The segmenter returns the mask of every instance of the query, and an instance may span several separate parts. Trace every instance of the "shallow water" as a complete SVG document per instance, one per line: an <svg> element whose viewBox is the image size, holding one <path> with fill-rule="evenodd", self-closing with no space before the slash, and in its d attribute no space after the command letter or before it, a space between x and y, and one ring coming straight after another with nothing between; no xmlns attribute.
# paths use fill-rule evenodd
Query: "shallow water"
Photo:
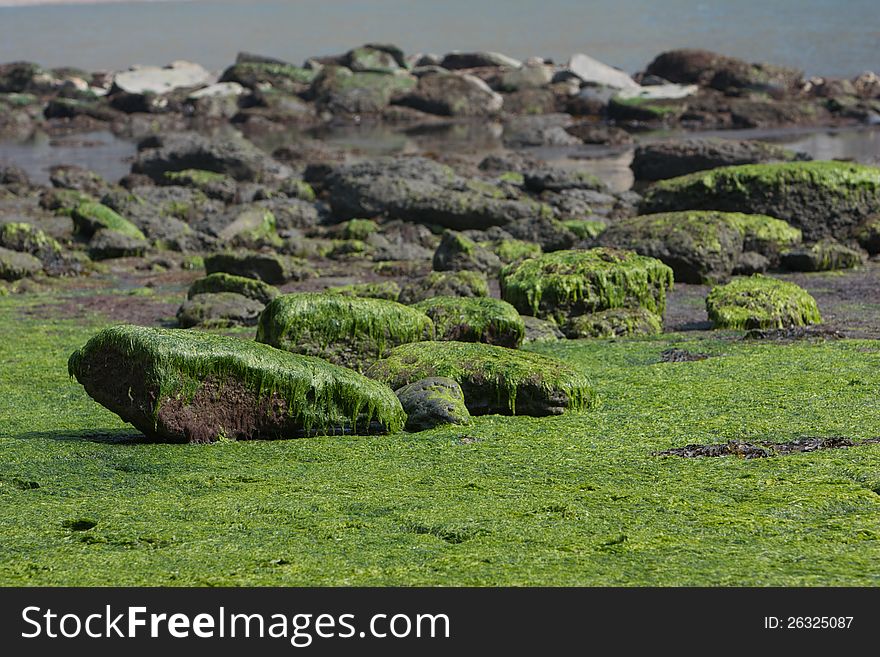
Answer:
<svg viewBox="0 0 880 657"><path fill-rule="evenodd" d="M124 67L134 63L163 64L179 58L193 59L217 70L230 64L238 50L251 50L299 62L309 56L339 53L366 41L394 42L409 52L444 52L454 49L493 49L519 57L540 55L562 60L573 52L585 52L630 72L642 69L658 52L675 47L704 47L749 59L799 67L809 74L852 76L867 69L880 71L880 19L876 0L662 0L483 0L379 0L368 3L357 0L263 0L256 2L221 0L4 7L0 0L0 61L30 59L51 66L79 66L91 69Z"/></svg>

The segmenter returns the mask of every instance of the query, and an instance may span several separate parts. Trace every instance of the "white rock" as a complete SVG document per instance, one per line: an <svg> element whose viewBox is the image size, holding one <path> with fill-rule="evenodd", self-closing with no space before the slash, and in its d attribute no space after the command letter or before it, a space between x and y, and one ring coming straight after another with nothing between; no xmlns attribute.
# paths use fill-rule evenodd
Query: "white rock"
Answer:
<svg viewBox="0 0 880 657"><path fill-rule="evenodd" d="M229 97L242 95L246 92L245 88L237 82L223 82L210 85L194 92L188 96L188 100L196 100L204 98Z"/></svg>
<svg viewBox="0 0 880 657"><path fill-rule="evenodd" d="M621 70L610 66L584 54L579 53L572 55L566 68L570 73L580 78L583 82L608 86L619 89L640 87L630 76Z"/></svg>
<svg viewBox="0 0 880 657"><path fill-rule="evenodd" d="M615 95L622 99L631 99L636 98L652 100L679 99L693 95L697 93L699 88L698 85L687 85L670 83L668 84L654 85L623 89Z"/></svg>
<svg viewBox="0 0 880 657"><path fill-rule="evenodd" d="M179 88L205 86L216 82L216 78L199 64L183 61L175 61L165 67L145 66L137 67L116 74L113 81L116 88L127 93L138 94L150 92L158 94L164 94Z"/></svg>

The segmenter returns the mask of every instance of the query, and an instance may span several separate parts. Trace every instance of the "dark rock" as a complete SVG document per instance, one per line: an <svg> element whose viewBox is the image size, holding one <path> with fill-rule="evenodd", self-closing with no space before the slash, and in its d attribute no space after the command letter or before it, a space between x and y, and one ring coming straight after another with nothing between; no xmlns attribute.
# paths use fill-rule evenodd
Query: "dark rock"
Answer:
<svg viewBox="0 0 880 657"><path fill-rule="evenodd" d="M95 232L89 243L89 256L94 260L100 260L125 257L138 257L143 255L150 244L145 240L113 230L101 229Z"/></svg>
<svg viewBox="0 0 880 657"><path fill-rule="evenodd" d="M438 297L487 297L489 293L487 278L483 273L469 271L436 271L423 278L411 281L404 285L398 298L401 303L408 304L413 304L423 300Z"/></svg>
<svg viewBox="0 0 880 657"><path fill-rule="evenodd" d="M628 145L634 143L633 137L627 131L617 127L584 122L572 125L566 128L566 132L572 135L586 144L595 144L613 146Z"/></svg>
<svg viewBox="0 0 880 657"><path fill-rule="evenodd" d="M551 341L556 341L565 337L555 322L545 320L530 316L522 316L524 322L525 330L524 343Z"/></svg>
<svg viewBox="0 0 880 657"><path fill-rule="evenodd" d="M501 261L493 252L477 244L460 233L452 231L446 231L433 257L433 267L435 271L457 271L461 270L478 271L490 274L497 273L501 267Z"/></svg>
<svg viewBox="0 0 880 657"><path fill-rule="evenodd" d="M740 257L733 271L733 275L745 275L747 276L766 272L772 264L769 258L762 254L754 251L744 251Z"/></svg>
<svg viewBox="0 0 880 657"><path fill-rule="evenodd" d="M196 326L219 328L235 326L255 326L259 316L265 306L261 302L233 292L218 292L198 294L186 300L179 309L176 316L179 324L182 328L190 328Z"/></svg>
<svg viewBox="0 0 880 657"><path fill-rule="evenodd" d="M524 172L524 184L527 189L535 193L540 193L544 191L553 191L557 192L572 189L584 189L598 191L607 191L607 186L595 176L586 172L572 169L565 169L558 167L545 167L538 169Z"/></svg>
<svg viewBox="0 0 880 657"><path fill-rule="evenodd" d="M10 281L15 281L27 277L32 276L42 271L43 265L39 259L29 254L15 251L0 247L0 279Z"/></svg>
<svg viewBox="0 0 880 657"><path fill-rule="evenodd" d="M724 91L731 88L764 91L793 91L799 87L802 82L802 72L793 69L764 64L751 64L739 59L704 50L683 49L664 52L653 60L646 69L646 73L659 76L669 81L677 83L694 83Z"/></svg>
<svg viewBox="0 0 880 657"><path fill-rule="evenodd" d="M431 377L408 384L395 392L407 416L406 430L414 432L422 431L446 424L466 425L470 423L470 415L465 404L462 389L456 381L443 377Z"/></svg>
<svg viewBox="0 0 880 657"><path fill-rule="evenodd" d="M470 75L455 73L435 73L419 77L417 86L411 93L400 99L398 103L432 114L447 116L491 116L497 114L503 106L503 98L480 79Z"/></svg>
<svg viewBox="0 0 880 657"><path fill-rule="evenodd" d="M345 67L326 67L315 79L311 91L319 107L334 113L356 114L381 112L393 101L401 99L416 87L417 79L407 73L354 72Z"/></svg>
<svg viewBox="0 0 880 657"><path fill-rule="evenodd" d="M484 67L500 67L517 68L522 64L519 61L500 53L494 52L453 52L445 55L441 61L440 66L446 69L453 70L479 68Z"/></svg>
<svg viewBox="0 0 880 657"><path fill-rule="evenodd" d="M571 248L578 240L577 236L559 221L551 216L539 215L532 218L523 219L511 222L505 225L505 231L513 238L538 244L544 252L551 252Z"/></svg>
<svg viewBox="0 0 880 657"><path fill-rule="evenodd" d="M239 251L235 252L213 254L205 258L205 269L208 274L220 272L246 277L258 279L270 284L279 284L292 280L301 280L310 276L312 272L301 262L289 257L271 253Z"/></svg>
<svg viewBox="0 0 880 657"><path fill-rule="evenodd" d="M792 271L809 272L824 271L853 268L864 264L866 257L865 253L841 244L832 238L826 238L814 244L786 252L782 256L781 263L784 268Z"/></svg>

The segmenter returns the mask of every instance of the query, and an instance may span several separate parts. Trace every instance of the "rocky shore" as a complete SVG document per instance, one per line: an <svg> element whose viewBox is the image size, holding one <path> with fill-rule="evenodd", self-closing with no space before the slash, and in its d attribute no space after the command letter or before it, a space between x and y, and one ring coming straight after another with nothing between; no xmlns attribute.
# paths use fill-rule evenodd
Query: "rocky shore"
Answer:
<svg viewBox="0 0 880 657"><path fill-rule="evenodd" d="M302 66L244 52L220 75L188 62L109 73L44 68L26 61L0 65L0 139L22 139L38 130L54 136L107 131L138 144L128 175L113 181L74 164L54 165L46 186L11 161L0 166L0 294L45 291L125 268L183 282L175 322L159 327L119 327L103 331L70 358L70 371L93 397L154 439L191 442L344 433L382 433L469 421L472 414L554 415L590 409L595 393L589 379L565 362L517 349L529 341L652 335L663 331L667 297L676 284L714 286L705 302L709 319L720 330L784 330L821 322L821 312L811 294L777 274L853 269L880 252L880 168L855 162L823 161L766 142L700 137L701 129L868 126L880 122L880 78L868 72L853 79L806 79L796 70L695 50L663 52L634 77L580 53L563 65L489 52L408 55L391 45L369 44L338 56L308 59ZM375 158L320 138L328 127L374 123L417 135L475 124L496 126L506 148L473 159L425 151ZM634 189L619 191L583 169L542 160L534 148L590 145L633 150ZM643 130L687 129L687 138L635 145ZM296 130L297 139L270 152L259 146L267 136ZM214 334L237 327L256 327L256 341Z"/></svg>

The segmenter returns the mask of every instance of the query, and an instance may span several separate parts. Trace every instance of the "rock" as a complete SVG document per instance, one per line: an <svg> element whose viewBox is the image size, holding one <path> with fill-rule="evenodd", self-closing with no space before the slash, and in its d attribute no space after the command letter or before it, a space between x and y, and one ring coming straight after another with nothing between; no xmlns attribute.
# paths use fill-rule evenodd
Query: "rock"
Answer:
<svg viewBox="0 0 880 657"><path fill-rule="evenodd" d="M219 273L225 273L250 278L258 279L270 284L281 284L291 280L302 280L315 274L302 260L273 253L238 251L239 252L216 253L205 258L205 269L208 274Z"/></svg>
<svg viewBox="0 0 880 657"><path fill-rule="evenodd" d="M565 98L560 96L557 92L549 88L530 88L526 87L515 91L503 94L503 111L508 114L523 115L539 115L556 113L565 109Z"/></svg>
<svg viewBox="0 0 880 657"><path fill-rule="evenodd" d="M319 357L360 370L374 360L385 356L393 347L408 342L431 339L434 333L433 323L424 313L414 308L392 301L335 294L297 293L276 297L260 317L256 340L295 353Z"/></svg>
<svg viewBox="0 0 880 657"><path fill-rule="evenodd" d="M189 169L180 171L166 171L164 177L164 182L171 185L177 185L196 189L204 193L207 197L227 203L233 203L237 194L237 186L235 180L223 174L204 170Z"/></svg>
<svg viewBox="0 0 880 657"><path fill-rule="evenodd" d="M202 293L190 296L181 306L177 312L176 317L181 328L189 328L197 326L213 328L225 328L235 326L253 326L257 324L258 317L265 307L264 303L233 292L224 292Z"/></svg>
<svg viewBox="0 0 880 657"><path fill-rule="evenodd" d="M804 290L797 285L760 275L738 279L726 285L714 287L706 299L706 306L709 317L716 328L739 329L759 329L782 328L820 323L821 319L815 300Z"/></svg>
<svg viewBox="0 0 880 657"><path fill-rule="evenodd" d="M426 226L398 220L384 223L380 232L371 234L366 237L366 243L375 250L373 254L373 261L408 260L430 260L440 239Z"/></svg>
<svg viewBox="0 0 880 657"><path fill-rule="evenodd" d="M695 95L699 89L698 85L693 84L687 85L669 83L646 86L631 87L619 90L615 95L617 98L626 100L633 99L638 99L650 101L665 100L676 100Z"/></svg>
<svg viewBox="0 0 880 657"><path fill-rule="evenodd" d="M4 64L0 64L0 93L15 93L34 92L38 86L37 80L46 73L38 64L30 62L19 61Z"/></svg>
<svg viewBox="0 0 880 657"><path fill-rule="evenodd" d="M604 220L598 219L570 219L562 222L565 228L574 233L579 240L586 241L594 240L606 230L608 225Z"/></svg>
<svg viewBox="0 0 880 657"><path fill-rule="evenodd" d="M71 356L67 367L93 399L135 426L151 439L174 442L211 442L221 439L291 438L306 435L396 432L402 430L406 417L393 391L352 371L312 358L295 355L255 342L200 332L128 326L105 328Z"/></svg>
<svg viewBox="0 0 880 657"><path fill-rule="evenodd" d="M784 268L793 271L807 272L826 271L851 268L861 266L867 258L863 252L841 244L832 238L826 238L811 245L791 250L782 254L781 263Z"/></svg>
<svg viewBox="0 0 880 657"><path fill-rule="evenodd" d="M470 414L465 404L463 392L456 381L444 377L430 377L406 385L395 392L407 416L405 429L412 432L424 431L444 424L466 425L470 423Z"/></svg>
<svg viewBox="0 0 880 657"><path fill-rule="evenodd" d="M501 110L504 101L501 95L495 92L482 80L471 75L456 73L434 73L421 76L415 89L409 94L399 100L400 104L431 114L446 116L470 116L483 117L495 115Z"/></svg>
<svg viewBox="0 0 880 657"><path fill-rule="evenodd" d="M436 271L423 278L412 281L403 286L398 299L401 303L412 304L427 299L444 296L467 297L488 297L489 291L486 276L482 273L470 271Z"/></svg>
<svg viewBox="0 0 880 657"><path fill-rule="evenodd" d="M590 382L585 375L565 363L547 356L485 344L448 341L444 342L420 342L402 345L394 349L388 357L375 363L367 372L368 376L383 382L395 389L429 377L447 377L457 382L462 389L468 410L473 415L495 414L544 416L561 414L567 410L576 411L586 410L591 406L594 395Z"/></svg>
<svg viewBox="0 0 880 657"><path fill-rule="evenodd" d="M612 126L598 125L588 122L583 122L569 126L565 129L568 133L586 144L597 144L611 146L629 145L635 142L633 138L626 130Z"/></svg>
<svg viewBox="0 0 880 657"><path fill-rule="evenodd" d="M551 216L544 214L531 218L518 220L505 225L505 231L516 239L537 244L543 251L548 252L570 249L578 241L576 235L561 222Z"/></svg>
<svg viewBox="0 0 880 657"><path fill-rule="evenodd" d="M117 233L135 240L145 241L145 236L135 225L108 207L99 203L91 202L85 202L78 205L71 214L77 232L90 239L98 230Z"/></svg>
<svg viewBox="0 0 880 657"><path fill-rule="evenodd" d="M588 338L605 338L626 337L644 335L654 335L662 332L662 318L654 313L643 308L616 308L599 312L571 317L564 327L564 333L569 339Z"/></svg>
<svg viewBox="0 0 880 657"><path fill-rule="evenodd" d="M559 167L545 167L524 172L524 184L526 188L534 193L540 193L544 191L562 191L570 189L585 189L599 191L607 191L607 186L596 176L586 172L573 169L567 169Z"/></svg>
<svg viewBox="0 0 880 657"><path fill-rule="evenodd" d="M802 230L804 240L817 240L827 236L846 237L864 218L880 209L880 168L834 161L813 161L724 167L658 182L648 189L640 208L641 212L660 212L669 210L706 209L767 215L781 219Z"/></svg>
<svg viewBox="0 0 880 657"><path fill-rule="evenodd" d="M665 308L666 292L673 284L673 271L660 261L628 251L605 248L586 250L557 251L505 267L500 276L502 298L513 305L519 312L543 319L552 319L563 325L569 317L622 307L643 307L662 317Z"/></svg>
<svg viewBox="0 0 880 657"><path fill-rule="evenodd" d="M508 117L504 125L503 142L506 147L513 149L543 146L574 146L583 144L578 138L568 133L565 129L574 122L568 114L546 114L539 116L526 116Z"/></svg>
<svg viewBox="0 0 880 657"><path fill-rule="evenodd" d="M556 341L565 337L555 322L540 319L531 316L521 315L525 328L525 333L523 343L526 344L533 342L537 342Z"/></svg>
<svg viewBox="0 0 880 657"><path fill-rule="evenodd" d="M287 168L266 155L250 142L242 138L225 137L212 139L193 133L172 133L149 140L141 150L132 166L132 172L149 175L154 181L162 182L167 172L196 169L224 174L241 181L262 181L279 177L285 177L290 173Z"/></svg>
<svg viewBox="0 0 880 657"><path fill-rule="evenodd" d="M222 243L234 247L257 248L264 246L279 246L281 242L276 230L276 221L272 212L262 207L244 206L231 206L227 212L210 222L210 232L216 231L216 235Z"/></svg>
<svg viewBox="0 0 880 657"><path fill-rule="evenodd" d="M226 273L218 272L196 280L190 285L186 298L191 299L197 295L214 294L225 292L232 293L257 301L264 306L273 300L279 293L278 289L258 279L232 275Z"/></svg>
<svg viewBox="0 0 880 657"><path fill-rule="evenodd" d="M236 83L253 90L267 86L288 93L295 94L305 92L309 87L318 73L316 70L298 67L278 60L271 60L263 58L259 61L254 61L247 59L238 62L224 71L219 80L222 83Z"/></svg>
<svg viewBox="0 0 880 657"><path fill-rule="evenodd" d="M214 83L214 77L200 65L194 63L182 61L175 61L165 67L144 66L118 73L113 78L114 91L119 91L131 94L165 94L180 88L202 87Z"/></svg>
<svg viewBox="0 0 880 657"><path fill-rule="evenodd" d="M403 98L417 86L417 79L404 71L396 73L354 72L344 67L326 67L315 79L312 85L312 92L319 107L334 113L360 114L381 112L393 101Z"/></svg>
<svg viewBox="0 0 880 657"><path fill-rule="evenodd" d="M247 90L240 84L236 82L219 82L199 89L191 93L187 96L187 100L196 101L212 98L221 98L238 97L247 93Z"/></svg>
<svg viewBox="0 0 880 657"><path fill-rule="evenodd" d="M639 88L639 86L629 75L619 69L612 67L584 54L577 53L570 58L566 67L560 74L564 76L573 76L577 78L583 83L593 85L600 85L617 89Z"/></svg>
<svg viewBox="0 0 880 657"><path fill-rule="evenodd" d="M10 250L0 246L0 279L8 281L14 281L37 274L43 270L43 264L39 259L29 254Z"/></svg>
<svg viewBox="0 0 880 657"><path fill-rule="evenodd" d="M631 166L634 175L637 180L657 180L677 177L697 171L726 166L811 159L808 155L794 152L776 145L764 142L741 140L704 139L689 139L680 141L672 141L641 145L636 148Z"/></svg>
<svg viewBox="0 0 880 657"><path fill-rule="evenodd" d="M36 257L45 265L61 257L62 253L62 248L58 241L48 235L43 231L30 224L23 222L6 222L0 224L0 247L15 251L29 254Z"/></svg>
<svg viewBox="0 0 880 657"><path fill-rule="evenodd" d="M491 250L499 259L504 264L509 264L520 261L527 258L536 257L542 255L542 249L540 245L535 243L516 239L503 239L481 242L477 245Z"/></svg>
<svg viewBox="0 0 880 657"><path fill-rule="evenodd" d="M880 213L869 215L856 230L854 235L860 246L872 255L880 253Z"/></svg>
<svg viewBox="0 0 880 657"><path fill-rule="evenodd" d="M514 69L518 68L523 65L520 61L501 53L488 51L484 52L463 52L455 51L445 55L441 61L440 66L446 69L453 70L479 68L486 67L504 67Z"/></svg>
<svg viewBox="0 0 880 657"><path fill-rule="evenodd" d="M505 189L487 182L459 177L452 169L421 157L403 157L368 161L340 167L325 180L333 213L338 220L380 216L455 229L481 229L532 216L540 212L542 206L534 201L507 198Z"/></svg>
<svg viewBox="0 0 880 657"><path fill-rule="evenodd" d="M553 67L547 65L542 62L527 62L519 67L509 71L505 71L501 76L501 88L505 91L514 91L539 88L549 85L552 81L554 73Z"/></svg>
<svg viewBox="0 0 880 657"><path fill-rule="evenodd" d="M101 260L125 257L138 257L143 256L149 245L146 239L107 228L101 228L94 233L89 242L89 257L94 260Z"/></svg>
<svg viewBox="0 0 880 657"><path fill-rule="evenodd" d="M493 252L477 244L460 233L452 231L446 231L433 257L433 267L435 271L451 271L466 270L494 274L501 268L501 261Z"/></svg>
<svg viewBox="0 0 880 657"><path fill-rule="evenodd" d="M683 49L664 52L654 59L646 69L646 73L659 76L671 82L707 86L723 91L730 89L747 89L761 91L792 91L798 88L802 81L802 72L793 69L764 64L751 64L742 60L704 50Z"/></svg>
<svg viewBox="0 0 880 657"><path fill-rule="evenodd" d="M607 109L608 118L618 122L629 123L659 123L668 124L676 122L686 110L686 104L680 100L655 100L648 98L636 97L626 98L616 95L609 102Z"/></svg>
<svg viewBox="0 0 880 657"><path fill-rule="evenodd" d="M523 342L525 327L522 319L513 306L501 300L487 297L435 297L417 303L413 307L422 311L434 322L436 339L464 342L479 342L512 348L516 348Z"/></svg>
<svg viewBox="0 0 880 657"><path fill-rule="evenodd" d="M747 276L764 273L771 267L772 263L770 259L763 254L753 251L744 251L740 257L733 271L733 275L743 275Z"/></svg>
<svg viewBox="0 0 880 657"><path fill-rule="evenodd" d="M705 211L685 211L637 216L613 223L598 239L602 245L635 250L642 255L657 258L673 269L676 281L688 283L703 283L722 282L729 279L745 250L757 251L777 261L781 252L801 242L801 232L782 221L762 215L751 215Z"/></svg>
<svg viewBox="0 0 880 657"><path fill-rule="evenodd" d="M393 281L383 281L374 283L362 283L339 286L328 288L325 293L339 294L346 296L353 296L367 298L384 299L393 301L397 301L400 295L401 290L399 285Z"/></svg>
<svg viewBox="0 0 880 657"><path fill-rule="evenodd" d="M74 190L93 196L100 196L107 192L110 186L101 176L84 168L73 165L58 165L50 167L50 181L54 187L61 189Z"/></svg>
<svg viewBox="0 0 880 657"><path fill-rule="evenodd" d="M255 205L270 210L275 217L276 226L279 231L288 231L292 229L310 229L317 225L321 217L315 204L304 200L291 198L278 197L256 202Z"/></svg>
<svg viewBox="0 0 880 657"><path fill-rule="evenodd" d="M568 113L578 116L590 115L595 116L601 115L605 113L611 100L617 93L620 90L609 86L585 86L568 99L567 108Z"/></svg>
<svg viewBox="0 0 880 657"><path fill-rule="evenodd" d="M371 44L350 50L344 57L344 65L354 72L365 72L392 73L406 67L405 59L402 51L395 46L377 45Z"/></svg>

